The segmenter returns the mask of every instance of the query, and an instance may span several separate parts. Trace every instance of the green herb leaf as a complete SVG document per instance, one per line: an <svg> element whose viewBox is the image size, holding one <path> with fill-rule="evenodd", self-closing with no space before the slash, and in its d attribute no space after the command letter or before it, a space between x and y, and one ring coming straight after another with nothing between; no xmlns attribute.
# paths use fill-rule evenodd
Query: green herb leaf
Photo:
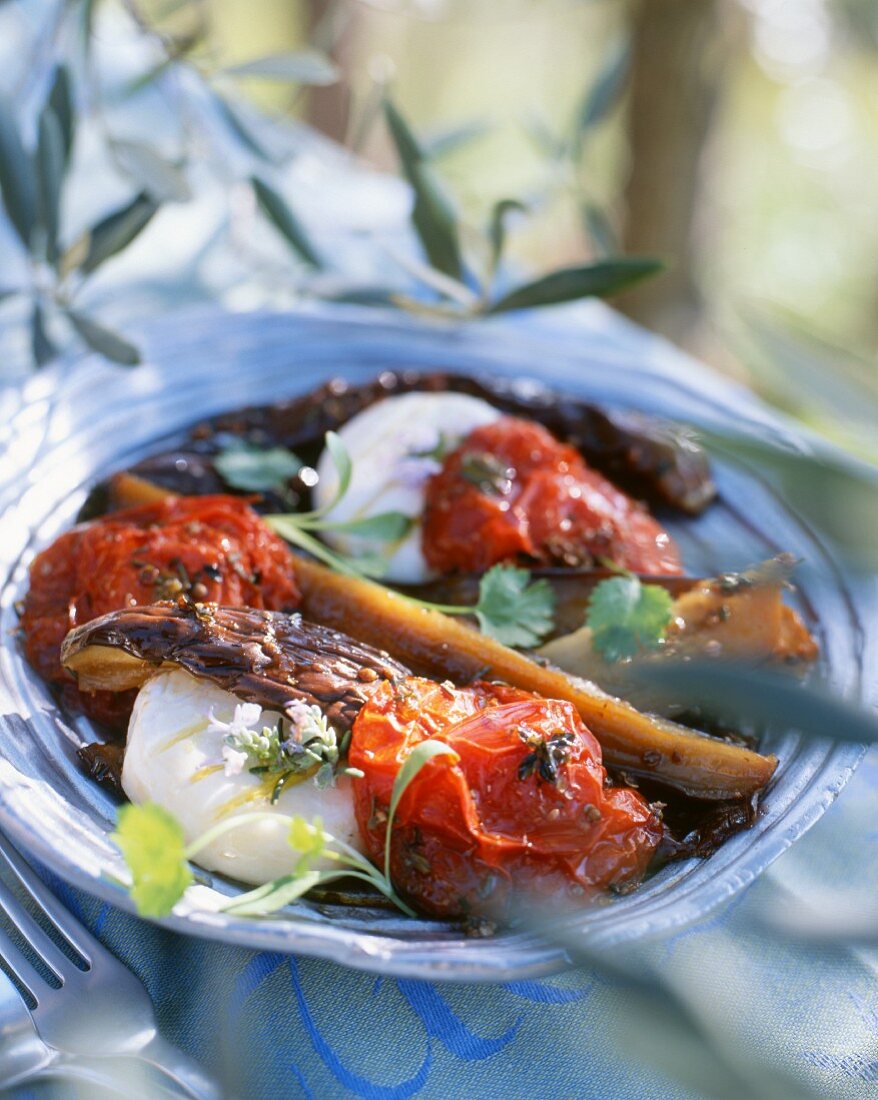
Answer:
<svg viewBox="0 0 878 1100"><path fill-rule="evenodd" d="M495 565L481 578L478 601L475 611L482 632L506 645L522 648L534 646L553 629L554 622L555 595L549 583L543 579L531 584L529 571L506 565Z"/></svg>
<svg viewBox="0 0 878 1100"><path fill-rule="evenodd" d="M72 154L75 132L75 112L70 74L65 64L58 64L55 69L52 82L47 100L47 106L54 114L60 126L64 150L64 162L66 167L69 163Z"/></svg>
<svg viewBox="0 0 878 1100"><path fill-rule="evenodd" d="M397 109L389 100L385 100L384 109L389 131L397 152L404 173L414 192L414 204L412 212L412 222L426 255L434 269L460 281L463 276L463 265L460 248L456 213L438 178L428 163L407 123Z"/></svg>
<svg viewBox="0 0 878 1100"><path fill-rule="evenodd" d="M358 537L380 541L393 542L404 538L410 531L414 523L412 518L399 511L388 511L371 516L337 523L325 522L319 524L321 530L337 531Z"/></svg>
<svg viewBox="0 0 878 1100"><path fill-rule="evenodd" d="M38 221L45 235L45 253L47 261L54 266L57 262L60 201L65 169L64 139L59 121L51 109L46 107L41 113L38 125L38 140L35 159L37 187L37 199Z"/></svg>
<svg viewBox="0 0 878 1100"><path fill-rule="evenodd" d="M113 212L96 224L90 232L88 250L80 268L84 275L91 274L108 259L125 249L143 230L149 223L159 208L159 204L147 192L143 191L127 204Z"/></svg>
<svg viewBox="0 0 878 1100"><path fill-rule="evenodd" d="M288 837L288 842L292 849L300 854L300 859L296 872L305 872L313 860L319 858L324 854L327 844L327 835L324 831L321 817L316 817L310 822L300 815L294 815L291 821Z"/></svg>
<svg viewBox="0 0 878 1100"><path fill-rule="evenodd" d="M520 309L548 306L593 296L602 297L613 295L633 284L658 273L663 267L662 262L652 259L631 257L605 260L589 265L561 269L515 289L488 307L486 313L493 314Z"/></svg>
<svg viewBox="0 0 878 1100"><path fill-rule="evenodd" d="M111 837L122 852L133 879L130 892L141 915L154 917L167 916L193 880L192 872L186 860L183 831L176 819L160 806L152 802L138 805L132 804L121 807L118 813L117 828Z"/></svg>
<svg viewBox="0 0 878 1100"><path fill-rule="evenodd" d="M318 86L324 86L336 83L339 78L339 70L327 55L317 50L309 50L280 53L258 58L223 69L223 74L236 78L256 78L285 81Z"/></svg>
<svg viewBox="0 0 878 1100"><path fill-rule="evenodd" d="M279 193L257 177L251 177L250 181L259 207L294 250L301 259L315 268L322 269L324 265L309 239L307 234L290 207Z"/></svg>
<svg viewBox="0 0 878 1100"><path fill-rule="evenodd" d="M321 881L322 875L317 871L308 871L301 874L295 873L280 877L263 886L238 896L222 906L222 911L236 916L249 917L263 916L276 911L305 894Z"/></svg>
<svg viewBox="0 0 878 1100"><path fill-rule="evenodd" d="M630 66L630 44L625 40L608 54L605 62L595 81L589 89L584 98L578 114L578 130L581 134L594 128L607 117L620 99L626 85Z"/></svg>
<svg viewBox="0 0 878 1100"><path fill-rule="evenodd" d="M31 346L33 358L37 367L44 367L59 354L58 350L47 334L45 326L45 319L42 307L39 302L34 304L31 320Z"/></svg>
<svg viewBox="0 0 878 1100"><path fill-rule="evenodd" d="M396 776L393 784L386 828L384 871L385 878L390 884L390 869L391 835L394 817L401 798L411 783L429 761L440 755L444 755L459 759L458 754L447 744L434 740L427 740L421 742L410 752Z"/></svg>
<svg viewBox="0 0 878 1100"><path fill-rule="evenodd" d="M489 224L488 235L491 246L490 269L491 276L495 273L500 264L505 247L506 217L513 212L526 212L528 208L525 204L517 200L509 199L504 199L497 202L493 207Z"/></svg>
<svg viewBox="0 0 878 1100"><path fill-rule="evenodd" d="M669 592L659 585L643 584L636 576L628 575L607 579L596 586L590 600L585 623L592 632L592 646L608 661L613 662L634 656L641 650L655 648L662 640L672 617L673 600Z"/></svg>
<svg viewBox="0 0 878 1100"><path fill-rule="evenodd" d="M325 443L337 473L338 485L335 495L329 505L321 511L329 512L347 493L352 479L353 465L349 454L339 435L333 431L328 431L325 436Z"/></svg>
<svg viewBox="0 0 878 1100"><path fill-rule="evenodd" d="M0 190L8 217L25 248L30 249L32 232L36 221L36 194L34 180L30 170L30 160L24 149L13 111L9 102L0 97Z"/></svg>
<svg viewBox="0 0 878 1100"><path fill-rule="evenodd" d="M122 337L106 327L81 313L67 310L66 315L79 336L91 349L103 355L114 363L125 366L136 366L142 361L137 348Z"/></svg>
<svg viewBox="0 0 878 1100"><path fill-rule="evenodd" d="M275 447L266 449L253 446L242 442L226 449L214 458L214 465L225 482L233 488L254 492L264 492L283 487L288 480L296 476L303 464L295 454L285 448Z"/></svg>

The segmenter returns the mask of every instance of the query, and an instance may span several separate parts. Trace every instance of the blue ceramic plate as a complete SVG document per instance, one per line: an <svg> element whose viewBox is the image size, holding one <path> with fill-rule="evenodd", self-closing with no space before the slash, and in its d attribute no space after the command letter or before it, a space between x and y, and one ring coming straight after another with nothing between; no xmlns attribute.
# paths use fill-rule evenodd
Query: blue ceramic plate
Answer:
<svg viewBox="0 0 878 1100"><path fill-rule="evenodd" d="M205 414L302 393L334 374L363 381L385 368L443 369L527 378L600 402L669 415L687 422L753 428L764 437L796 438L747 394L708 376L665 345L625 326L598 307L580 312L579 326L557 329L506 322L460 329L427 327L362 311L323 309L295 315L198 313L161 322L143 333L148 365L126 372L89 356L40 376L0 405L0 536L0 716L0 825L15 841L72 884L129 910L130 899L103 876L121 871L119 856L107 836L114 829L115 801L79 771L76 746L93 738L86 722L70 722L23 660L15 639L15 601L21 597L31 557L72 523L90 483L154 450L159 442ZM510 980L546 974L566 964L563 948L530 932L506 931L487 939L469 939L437 922L409 920L388 911L300 903L266 920L247 920L209 911L209 901L238 888L218 878L201 890L203 908L179 909L162 924L179 931L255 948L325 957L356 967L400 976L468 980ZM730 839L711 859L670 865L635 892L566 920L564 934L598 948L681 929L743 889L823 814L859 762L860 747L802 740L793 732L773 735L762 747L779 755L780 764L755 827ZM842 690L857 698L876 624L812 527L788 508L756 470L718 464L719 502L701 518L671 523L690 571L706 573L738 568L784 549L812 564L796 598L820 642L825 674Z"/></svg>

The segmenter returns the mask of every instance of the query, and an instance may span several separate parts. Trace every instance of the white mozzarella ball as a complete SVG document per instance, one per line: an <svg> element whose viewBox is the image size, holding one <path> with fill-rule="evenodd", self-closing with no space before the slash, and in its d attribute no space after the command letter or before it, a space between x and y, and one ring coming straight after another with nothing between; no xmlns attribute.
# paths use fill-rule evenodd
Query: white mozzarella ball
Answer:
<svg viewBox="0 0 878 1100"><path fill-rule="evenodd" d="M289 815L300 814L308 820L321 816L325 830L361 851L362 847L354 811L352 783L358 781L340 774L335 787L320 790L311 778L284 786L274 807L269 802L273 780L245 771L227 777L223 764L223 734L208 729L210 713L223 722L230 722L241 699L179 669L157 674L140 689L130 721L122 778L123 789L133 803L156 802L178 818L188 844L224 819L263 810L272 818L232 828L199 852L195 861L207 870L218 871L246 883L261 884L291 871L297 857L287 842ZM280 714L264 710L253 728L275 727ZM328 860L320 860L313 867L331 866Z"/></svg>
<svg viewBox="0 0 878 1100"><path fill-rule="evenodd" d="M340 428L338 433L354 465L350 487L340 502L325 517L338 523L365 518L389 511L400 512L415 521L407 536L392 548L380 541L331 532L324 536L338 549L353 556L389 553L385 578L402 583L420 583L433 577L421 549L421 519L424 509L426 481L441 468L441 461L425 455L442 444L445 451L451 450L476 428L496 421L502 414L482 399L464 394L439 392L435 393L412 393L389 397L365 409ZM329 506L338 489L338 475L329 453L324 450L317 467L319 478L315 493L317 507Z"/></svg>

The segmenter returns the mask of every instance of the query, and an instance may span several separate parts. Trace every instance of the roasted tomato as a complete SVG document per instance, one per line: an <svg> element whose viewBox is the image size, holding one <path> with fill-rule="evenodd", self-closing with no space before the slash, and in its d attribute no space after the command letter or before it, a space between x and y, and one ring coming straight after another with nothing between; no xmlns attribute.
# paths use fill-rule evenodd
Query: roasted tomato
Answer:
<svg viewBox="0 0 878 1100"><path fill-rule="evenodd" d="M65 685L65 693L92 716L113 726L127 719L133 692L118 696L103 692L80 696L59 663L60 645L69 630L107 612L181 596L228 605L292 611L300 600L294 577L294 561L289 550L243 499L217 495L197 498L170 497L153 504L118 512L63 534L33 561L21 622L27 658L46 681Z"/></svg>
<svg viewBox="0 0 878 1100"><path fill-rule="evenodd" d="M575 449L556 440L544 427L532 421L506 417L473 431L459 447L446 456L442 468L427 484L422 546L428 564L439 573L462 571L482 572L498 562L521 561L546 565L587 566L604 559L634 572L676 574L681 572L680 556L670 536L646 510L589 467Z"/></svg>
<svg viewBox="0 0 878 1100"><path fill-rule="evenodd" d="M636 790L608 786L599 745L570 704L544 699L512 687L480 682L462 690L416 678L381 684L359 713L353 727L348 761L365 775L354 784L357 821L371 859L383 862L387 817L394 779L411 750L424 739L445 741L458 757L434 757L415 777L399 802L392 828L391 876L396 888L421 911L436 916L482 915L505 917L516 893L524 892L541 897L574 897L637 880L643 873L663 834L660 818Z"/></svg>

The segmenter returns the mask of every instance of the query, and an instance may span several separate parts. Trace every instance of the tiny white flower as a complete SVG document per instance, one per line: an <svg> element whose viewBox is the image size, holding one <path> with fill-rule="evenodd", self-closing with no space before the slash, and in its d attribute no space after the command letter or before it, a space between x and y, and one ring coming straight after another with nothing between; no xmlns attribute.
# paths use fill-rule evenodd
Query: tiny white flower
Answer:
<svg viewBox="0 0 878 1100"><path fill-rule="evenodd" d="M249 758L247 752L240 752L231 745L225 744L222 750L225 777L230 778L241 774L245 767Z"/></svg>
<svg viewBox="0 0 878 1100"><path fill-rule="evenodd" d="M255 726L261 715L261 707L254 703L236 704L233 717L229 723L216 718L212 708L209 714L208 733L220 733L236 738L255 733Z"/></svg>

